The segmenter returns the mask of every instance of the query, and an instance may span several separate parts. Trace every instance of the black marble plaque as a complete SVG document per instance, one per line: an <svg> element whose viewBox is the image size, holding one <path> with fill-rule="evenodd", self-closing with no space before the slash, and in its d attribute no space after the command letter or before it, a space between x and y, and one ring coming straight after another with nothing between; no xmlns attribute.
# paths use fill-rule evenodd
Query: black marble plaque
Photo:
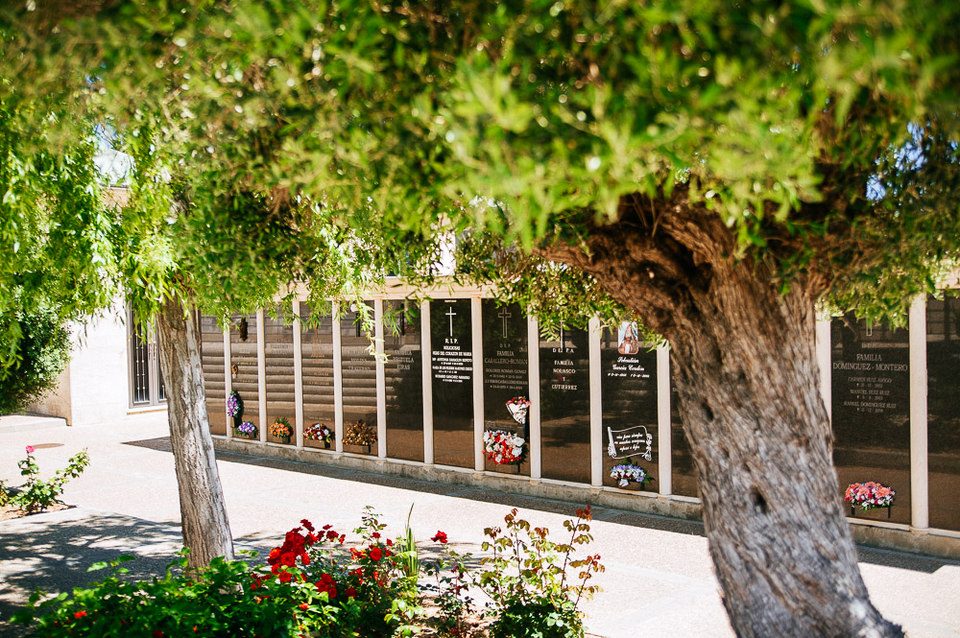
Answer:
<svg viewBox="0 0 960 638"><path fill-rule="evenodd" d="M347 312L341 319L340 327L341 341L342 396L343 404L344 450L349 452L376 455L378 448L376 441L367 439L368 443L361 445L348 441L352 432L367 431L376 433L377 419L376 359L372 338L364 329L362 311L358 309ZM371 328L374 315L373 302L365 302ZM366 427L356 425L361 421L365 423Z"/></svg>
<svg viewBox="0 0 960 638"><path fill-rule="evenodd" d="M417 461L424 461L422 369L420 313L417 303L408 300L400 301L386 300L384 304L384 352L386 356L385 369L387 448L387 457Z"/></svg>
<svg viewBox="0 0 960 638"><path fill-rule="evenodd" d="M589 415L590 405L588 333L581 329L562 329L559 340L551 340L541 337L539 351L541 399L541 475L546 478L583 483L590 483L590 424Z"/></svg>
<svg viewBox="0 0 960 638"><path fill-rule="evenodd" d="M518 304L500 306L493 299L481 301L482 318L484 413L484 431L502 430L516 434L525 438L527 453L522 463L506 467L485 458L485 469L494 471L529 475L529 437L528 418L519 412L515 419L506 403L517 396L529 399L529 368L527 318Z"/></svg>
<svg viewBox="0 0 960 638"><path fill-rule="evenodd" d="M691 448L685 434L679 407L679 397L675 384L671 378L671 472L672 494L699 498L698 479ZM675 356L671 353L671 371L675 370Z"/></svg>
<svg viewBox="0 0 960 638"><path fill-rule="evenodd" d="M226 397L225 388L223 330L213 316L207 315L200 315L201 363L203 373L204 389L209 423L212 434L225 435L228 422L225 401Z"/></svg>
<svg viewBox="0 0 960 638"><path fill-rule="evenodd" d="M888 520L887 511L856 511L856 517L910 523L909 337L905 329L894 330L882 325L872 325L849 316L845 319L836 319L831 322L832 384L832 421L834 433L834 458L842 492L851 483L878 482L896 491L895 503Z"/></svg>
<svg viewBox="0 0 960 638"><path fill-rule="evenodd" d="M244 408L242 420L251 422L259 428L264 427L259 412L259 381L257 343L257 325L258 319L256 314L244 315L235 315L230 318L230 338L232 390L240 394Z"/></svg>
<svg viewBox="0 0 960 638"><path fill-rule="evenodd" d="M264 337L267 416L265 420L267 441L278 443L296 444L296 418L293 328L291 323L286 323L279 313L277 319L265 313L264 320ZM270 432L270 426L279 418L286 419L293 432L289 439L284 440Z"/></svg>
<svg viewBox="0 0 960 638"><path fill-rule="evenodd" d="M313 306L302 302L300 306L301 328L301 353L304 431L317 422L327 425L331 430L335 429L334 368L332 318L329 314L314 316ZM329 444L305 438L304 445L311 448L331 450L335 450L335 443L332 439Z"/></svg>
<svg viewBox="0 0 960 638"><path fill-rule="evenodd" d="M473 353L471 303L469 299L437 300L430 302L431 351L435 463L470 468L474 467L473 377L472 360Z"/></svg>
<svg viewBox="0 0 960 638"><path fill-rule="evenodd" d="M960 531L960 459L960 298L954 297L938 300L931 297L928 301L926 322L927 326L928 416L929 521L930 527Z"/></svg>
<svg viewBox="0 0 960 638"><path fill-rule="evenodd" d="M658 456L656 351L638 341L635 323L623 323L618 330L603 329L601 345L601 399L604 453L603 458L603 485L635 490L657 491ZM642 488L633 481L624 487L609 474L615 465L629 464L641 467L649 477Z"/></svg>

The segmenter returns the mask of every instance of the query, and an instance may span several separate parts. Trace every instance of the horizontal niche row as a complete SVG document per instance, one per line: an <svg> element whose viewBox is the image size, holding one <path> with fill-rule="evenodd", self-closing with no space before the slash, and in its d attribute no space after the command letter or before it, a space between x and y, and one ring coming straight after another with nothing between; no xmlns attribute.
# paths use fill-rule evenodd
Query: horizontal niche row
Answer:
<svg viewBox="0 0 960 638"><path fill-rule="evenodd" d="M639 491L661 492L659 432L669 430L668 411L661 419L658 398L658 351L640 343L634 323L593 333L599 368L591 370L591 332L565 326L554 339L541 334L518 306L470 298L434 300L422 306L405 300L386 300L347 312L337 320L330 316L293 326L264 314L232 317L227 335L211 317L201 317L202 356L212 433L219 435L420 462ZM677 477L693 497L696 493L692 461L679 457L674 462L686 475ZM363 330L363 314L377 319L376 350ZM228 393L238 393L242 408L227 415ZM306 318L312 309L303 302L295 313ZM277 436L288 421L291 436Z"/></svg>
<svg viewBox="0 0 960 638"><path fill-rule="evenodd" d="M201 317L202 355L212 432L235 437L234 420L225 416L227 393L237 391L245 407L241 419L256 428L255 440L571 482L692 497L697 497L696 473L668 376L669 355L639 343L633 324L591 332L564 328L555 340L542 335L518 306L501 306L486 298L436 299L422 305L403 300L384 300L349 311L337 321L328 316L295 327L261 314L233 317L226 333L209 317ZM914 525L912 500L920 497L927 503L930 527L960 531L960 506L952 496L960 486L960 299L927 300L925 320L928 391L928 487L913 485L911 467L911 346L908 331L841 317L830 322L820 364L830 371L827 393L834 431L834 458L840 480L841 499L849 486L875 483L895 491L895 507L863 510L853 499L850 516ZM362 328L361 316L375 317L379 338L376 350ZM290 421L291 438L279 437L269 427L278 419ZM308 316L312 309L301 303L297 314Z"/></svg>

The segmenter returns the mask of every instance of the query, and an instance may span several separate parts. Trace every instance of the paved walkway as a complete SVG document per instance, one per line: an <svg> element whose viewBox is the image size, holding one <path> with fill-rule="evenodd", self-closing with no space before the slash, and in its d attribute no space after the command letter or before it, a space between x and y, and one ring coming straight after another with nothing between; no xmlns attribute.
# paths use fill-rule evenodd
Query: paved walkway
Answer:
<svg viewBox="0 0 960 638"><path fill-rule="evenodd" d="M92 463L83 475L68 485L64 498L74 509L0 522L0 635L16 635L5 621L33 590L64 591L97 575L85 573L89 564L125 553L139 557L129 565L136 575L159 573L180 545L177 491L164 414L142 415L111 427L4 428L0 419L0 478L15 485L21 482L16 464L27 444L34 445L41 471L48 473L63 466L69 456L88 446ZM572 505L460 486L437 485L404 478L223 453L218 456L232 530L240 548L268 549L303 517L344 530L356 528L365 504L375 507L393 535L401 533L410 505L414 505L411 523L418 540L427 541L440 528L461 551L477 550L484 527L499 524L509 508L516 505L531 522L561 532L560 522L576 509ZM596 509L594 552L600 553L608 571L598 579L604 590L587 607L588 631L606 637L731 637L700 525L609 509ZM885 616L902 624L912 637L960 636L960 562L871 549L861 549L861 568L874 602Z"/></svg>

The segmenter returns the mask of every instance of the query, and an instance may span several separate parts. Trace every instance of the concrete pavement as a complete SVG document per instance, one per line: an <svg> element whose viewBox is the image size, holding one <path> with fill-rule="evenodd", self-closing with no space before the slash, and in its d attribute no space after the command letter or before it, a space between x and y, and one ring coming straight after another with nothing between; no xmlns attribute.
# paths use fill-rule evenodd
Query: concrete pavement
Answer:
<svg viewBox="0 0 960 638"><path fill-rule="evenodd" d="M59 592L99 576L85 572L89 564L125 553L139 557L128 565L136 575L158 574L180 546L177 490L164 413L134 416L117 425L94 427L3 428L0 421L0 478L14 485L21 483L16 464L28 444L38 448L35 454L44 475L64 466L68 457L87 446L92 462L83 475L68 485L63 499L76 508L0 522L0 635L14 632L5 622L35 587ZM319 525L330 523L339 531L356 528L365 505L374 506L393 535L401 534L410 506L414 506L411 524L418 540L425 542L439 529L445 531L458 551L478 551L485 527L502 524L503 516L515 505L530 522L561 533L561 521L575 511L574 505L462 486L437 485L407 478L219 452L218 461L232 530L240 548L270 549L304 516ZM658 636L731 637L700 524L595 507L594 542L588 551L601 554L606 570L597 580L604 590L586 606L588 632L611 638ZM861 548L861 569L874 602L885 616L904 625L910 636L936 638L960 635L960 562L895 552Z"/></svg>

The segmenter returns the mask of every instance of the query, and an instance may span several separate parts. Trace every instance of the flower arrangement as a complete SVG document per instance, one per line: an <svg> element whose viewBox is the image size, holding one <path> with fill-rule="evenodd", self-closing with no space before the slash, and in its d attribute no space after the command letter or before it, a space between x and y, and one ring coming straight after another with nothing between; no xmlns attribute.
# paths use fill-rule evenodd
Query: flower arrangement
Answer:
<svg viewBox="0 0 960 638"><path fill-rule="evenodd" d="M894 503L895 495L895 491L890 488L878 483L872 481L864 483L853 483L846 488L844 501L850 503L852 507L860 506L865 511L873 509L890 508Z"/></svg>
<svg viewBox="0 0 960 638"><path fill-rule="evenodd" d="M486 458L497 464L505 464L520 463L524 459L526 452L525 439L514 433L501 430L491 430L483 432L484 453Z"/></svg>
<svg viewBox="0 0 960 638"><path fill-rule="evenodd" d="M506 406L511 415L517 423L524 424L531 403L527 398L521 395L512 398L506 402Z"/></svg>
<svg viewBox="0 0 960 638"><path fill-rule="evenodd" d="M244 437L253 438L258 434L258 429L256 425L249 421L244 421L234 428L235 435Z"/></svg>
<svg viewBox="0 0 960 638"><path fill-rule="evenodd" d="M645 470L641 467L631 463L629 464L618 464L611 469L610 474L611 478L618 481L620 487L627 487L632 482L636 483L642 486L649 478Z"/></svg>
<svg viewBox="0 0 960 638"><path fill-rule="evenodd" d="M238 392L236 391L232 391L229 396L226 403L226 412L229 417L234 418L239 417L243 410L243 402Z"/></svg>
<svg viewBox="0 0 960 638"><path fill-rule="evenodd" d="M343 443L351 445L371 445L375 443L377 439L376 430L363 420L358 420L349 427L344 434Z"/></svg>
<svg viewBox="0 0 960 638"><path fill-rule="evenodd" d="M334 433L333 429L322 423L318 422L306 427L303 435L305 440L320 441L324 443L331 443L333 439Z"/></svg>
<svg viewBox="0 0 960 638"><path fill-rule="evenodd" d="M277 417L269 427L270 434L275 437L283 439L289 439L293 433L293 429L286 417Z"/></svg>

